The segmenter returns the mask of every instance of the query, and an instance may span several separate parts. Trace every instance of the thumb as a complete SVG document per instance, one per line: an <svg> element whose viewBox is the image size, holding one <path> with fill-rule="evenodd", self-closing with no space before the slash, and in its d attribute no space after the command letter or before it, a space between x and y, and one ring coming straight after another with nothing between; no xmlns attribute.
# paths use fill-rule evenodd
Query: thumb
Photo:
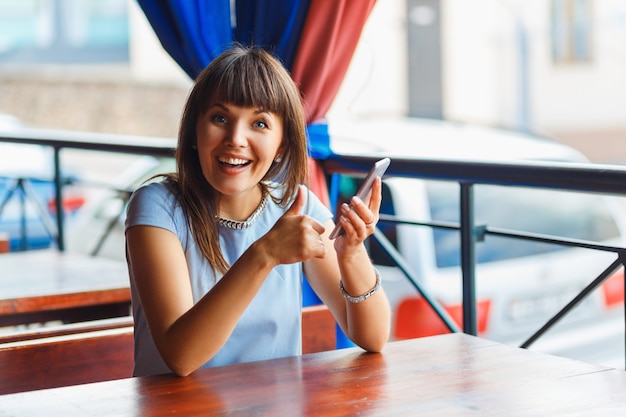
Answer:
<svg viewBox="0 0 626 417"><path fill-rule="evenodd" d="M306 192L303 185L299 185L297 192L296 197L293 202L289 209L285 213L285 215L296 215L300 214L305 203L306 199Z"/></svg>

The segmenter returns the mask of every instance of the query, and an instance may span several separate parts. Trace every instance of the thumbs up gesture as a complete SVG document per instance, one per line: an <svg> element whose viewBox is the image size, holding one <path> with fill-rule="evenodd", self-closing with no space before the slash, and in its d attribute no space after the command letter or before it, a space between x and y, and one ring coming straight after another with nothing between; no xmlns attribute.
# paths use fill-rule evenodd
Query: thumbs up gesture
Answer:
<svg viewBox="0 0 626 417"><path fill-rule="evenodd" d="M303 208L306 202L306 189L300 185L295 199L290 207L277 222L272 229L255 244L264 245L265 251L274 261L276 265L307 261L312 258L324 258L326 250L322 237L325 228L321 223L307 215L301 214Z"/></svg>

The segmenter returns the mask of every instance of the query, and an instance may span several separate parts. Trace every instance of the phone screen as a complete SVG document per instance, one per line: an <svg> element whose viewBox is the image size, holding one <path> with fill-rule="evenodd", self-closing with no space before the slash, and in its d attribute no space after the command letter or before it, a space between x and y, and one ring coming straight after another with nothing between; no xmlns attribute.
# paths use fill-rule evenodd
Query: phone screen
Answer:
<svg viewBox="0 0 626 417"><path fill-rule="evenodd" d="M375 163L374 165L367 175L365 179L359 188L356 194L362 201L366 201L369 196L371 192L371 188L376 177L382 177L385 172L389 166L391 162L389 158L383 158ZM334 239L340 236L344 233L344 230L340 223L337 224L331 233L329 237L330 239Z"/></svg>

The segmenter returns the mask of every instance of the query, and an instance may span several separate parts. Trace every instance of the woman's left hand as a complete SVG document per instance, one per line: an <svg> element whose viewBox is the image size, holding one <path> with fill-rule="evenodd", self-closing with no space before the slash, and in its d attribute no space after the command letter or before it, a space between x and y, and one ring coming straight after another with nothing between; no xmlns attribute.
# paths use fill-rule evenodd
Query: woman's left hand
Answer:
<svg viewBox="0 0 626 417"><path fill-rule="evenodd" d="M345 232L344 234L335 240L334 245L338 254L348 252L359 245L374 232L377 223L379 219L379 213L382 197L381 188L381 180L378 176L375 180L372 187L372 191L368 200L364 202L355 196L351 199L350 204L344 203L341 207L341 215L339 219Z"/></svg>

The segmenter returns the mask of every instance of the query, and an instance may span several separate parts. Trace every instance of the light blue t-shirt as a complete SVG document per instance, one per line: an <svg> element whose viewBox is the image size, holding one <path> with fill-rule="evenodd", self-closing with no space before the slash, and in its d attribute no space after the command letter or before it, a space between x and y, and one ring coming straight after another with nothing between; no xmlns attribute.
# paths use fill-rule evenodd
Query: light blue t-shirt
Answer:
<svg viewBox="0 0 626 417"><path fill-rule="evenodd" d="M237 324L232 334L220 351L202 367L218 366L297 355L301 353L302 263L277 266L273 269ZM178 238L184 250L189 270L194 302L202 298L215 284L219 277L215 277L206 259L202 255L192 237L185 217L168 181L146 184L134 192L128 204L126 224L126 229L136 225L156 226L173 232ZM152 339L134 282L131 269L129 267L133 312L135 327L135 376L167 373L171 372L162 359ZM250 228L237 230L220 226L220 242L223 255L231 266L251 244L267 233L286 210L269 199L266 207ZM332 213L313 193L309 192L310 197L303 211L322 223L332 217ZM212 332L208 326L205 332ZM272 190L275 195L280 191Z"/></svg>

